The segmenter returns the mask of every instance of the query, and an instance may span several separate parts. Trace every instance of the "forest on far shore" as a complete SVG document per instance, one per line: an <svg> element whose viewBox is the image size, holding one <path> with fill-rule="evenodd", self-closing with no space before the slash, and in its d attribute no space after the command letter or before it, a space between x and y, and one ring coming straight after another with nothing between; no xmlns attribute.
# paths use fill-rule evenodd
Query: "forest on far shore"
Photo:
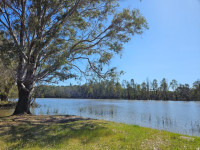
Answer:
<svg viewBox="0 0 200 150"><path fill-rule="evenodd" d="M133 78L130 82L125 80L121 83L113 80L107 81L109 80L101 81L90 81L82 85L77 85L61 86L41 85L36 88L35 97L40 98L77 98L100 99L121 99L144 100L168 100L191 101L200 101L200 81L198 80L193 83L192 87L189 86L189 84L179 84L176 80L172 80L169 84L164 77L160 83L155 78L151 83L148 79L140 84L135 83Z"/></svg>

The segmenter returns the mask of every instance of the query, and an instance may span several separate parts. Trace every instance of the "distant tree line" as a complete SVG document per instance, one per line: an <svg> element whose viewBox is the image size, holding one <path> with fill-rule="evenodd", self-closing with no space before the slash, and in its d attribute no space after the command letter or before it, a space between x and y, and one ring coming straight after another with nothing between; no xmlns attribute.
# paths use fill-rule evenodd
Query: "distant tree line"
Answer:
<svg viewBox="0 0 200 150"><path fill-rule="evenodd" d="M135 83L133 78L129 81L124 80L121 84L113 80L107 81L91 81L82 85L57 86L43 85L38 86L35 93L35 97L40 98L77 98L100 99L121 99L144 100L172 100L191 101L196 101L200 100L200 81L195 81L191 87L187 84L178 84L177 80L172 80L169 84L165 78L163 78L160 83L155 78L151 83L148 79L140 84Z"/></svg>

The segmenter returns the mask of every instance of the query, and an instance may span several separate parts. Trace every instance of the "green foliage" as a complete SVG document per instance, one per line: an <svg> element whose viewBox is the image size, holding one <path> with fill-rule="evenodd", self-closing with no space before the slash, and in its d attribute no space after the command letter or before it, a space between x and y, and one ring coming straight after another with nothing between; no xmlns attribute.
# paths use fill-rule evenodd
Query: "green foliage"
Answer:
<svg viewBox="0 0 200 150"><path fill-rule="evenodd" d="M168 84L165 78L163 78L160 84L160 88L161 94L160 92L161 96L162 94L163 100L168 100L167 94L168 88Z"/></svg>
<svg viewBox="0 0 200 150"><path fill-rule="evenodd" d="M198 80L193 83L193 87L191 95L192 95L192 99L198 99L199 101L200 97L200 81Z"/></svg>
<svg viewBox="0 0 200 150"><path fill-rule="evenodd" d="M130 82L124 80L122 85L118 81L112 80L102 80L98 82L94 80L82 85L58 86L54 86L42 85L37 87L36 92L36 97L47 98L83 98L106 99L123 99L146 100L181 100L185 101L196 100L200 100L200 82L198 81L194 82L194 84L193 88L189 88L189 84L181 85L183 84L178 85L177 81L173 80L172 81L171 83L176 83L176 88L175 88L171 90L170 89L166 81L166 79L163 79L159 86L156 79L154 79L150 87L148 79L147 81L142 83L143 84L136 84L132 78Z"/></svg>
<svg viewBox="0 0 200 150"><path fill-rule="evenodd" d="M32 87L28 87L27 83L32 79L32 83L40 81L45 81L66 80L70 78L74 78L81 75L90 76L93 72L102 78L111 75L112 69L106 70L103 67L108 64L114 54L119 54L123 48L123 44L129 41L134 34L143 34L144 29L148 29L146 19L140 14L139 10L133 10L125 9L121 12L118 12L119 4L117 0L107 0L109 1L99 0L92 1L86 0L43 0L39 1L31 0L23 0L20 2L16 0L12 1L4 1L0 1L0 31L3 42L4 53L14 60L18 64L17 75L18 73L17 80L23 84L30 92ZM84 62L83 65L80 61Z"/></svg>
<svg viewBox="0 0 200 150"><path fill-rule="evenodd" d="M13 69L9 68L6 68L4 64L2 62L0 58L0 71L1 69L0 74L0 100L5 101L7 101L9 96L10 91L13 86L15 82L15 79L13 73Z"/></svg>
<svg viewBox="0 0 200 150"><path fill-rule="evenodd" d="M115 76L116 72L116 68L111 68L105 69L105 65L108 65L113 55L120 53L123 48L123 44L128 42L134 34L142 34L144 30L148 28L146 20L139 12L139 10L133 10L125 9L121 12L118 12L119 4L117 0L39 0L14 0L10 1L4 0L0 0L0 38L3 40L0 43L1 58L5 54L10 62L14 61L17 66L15 66L15 75L19 93L19 102L14 113L15 114L19 114L30 113L30 104L32 96L36 83L41 82L56 82L60 80L66 80L70 78L80 79L82 76L86 77L94 75L103 78Z"/></svg>
<svg viewBox="0 0 200 150"><path fill-rule="evenodd" d="M3 31L1 29L0 36L0 100L7 101L10 96L9 95L12 88L15 83L15 74L16 62L14 58L15 52L15 48L11 40L10 40L6 38L7 34ZM15 98L14 96L13 98Z"/></svg>
<svg viewBox="0 0 200 150"><path fill-rule="evenodd" d="M10 90L9 93L8 98L13 99L17 99L18 97L18 89L16 84L14 84Z"/></svg>

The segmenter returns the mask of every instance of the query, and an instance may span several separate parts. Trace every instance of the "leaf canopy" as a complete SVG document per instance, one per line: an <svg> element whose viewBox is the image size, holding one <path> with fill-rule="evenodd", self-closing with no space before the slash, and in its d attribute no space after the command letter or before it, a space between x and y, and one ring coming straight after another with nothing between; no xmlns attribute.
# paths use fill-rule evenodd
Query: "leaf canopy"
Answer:
<svg viewBox="0 0 200 150"><path fill-rule="evenodd" d="M124 9L120 12L118 11L119 5L118 0L13 0L9 1L5 0L0 0L0 31L3 42L0 43L0 50L2 51L6 49L8 54L11 52L13 60L18 64L17 76L17 80L21 81L32 80L36 82L42 80L49 81L58 77L63 80L74 77L78 75L77 71L87 76L90 75L90 72L94 72L99 76L104 77L107 75L112 75L114 72L114 68L105 71L104 66L109 64L110 60L115 54L119 54L123 48L123 44L128 42L134 34L143 34L144 29L148 28L146 20L140 13L139 10L134 10ZM6 42L10 44L5 44Z"/></svg>

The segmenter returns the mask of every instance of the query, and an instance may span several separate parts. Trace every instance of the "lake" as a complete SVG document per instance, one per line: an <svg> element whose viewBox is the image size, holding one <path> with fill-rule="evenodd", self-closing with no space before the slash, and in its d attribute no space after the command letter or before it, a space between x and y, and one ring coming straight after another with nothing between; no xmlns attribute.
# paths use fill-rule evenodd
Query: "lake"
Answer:
<svg viewBox="0 0 200 150"><path fill-rule="evenodd" d="M200 136L200 102L193 102L171 101L159 101L133 100L108 100L74 99L69 99L39 98L35 100L42 107L38 108L32 108L31 112L36 115L75 115L97 119L101 119L111 121L122 123L131 124L158 129L165 130L172 132L196 136Z"/></svg>

